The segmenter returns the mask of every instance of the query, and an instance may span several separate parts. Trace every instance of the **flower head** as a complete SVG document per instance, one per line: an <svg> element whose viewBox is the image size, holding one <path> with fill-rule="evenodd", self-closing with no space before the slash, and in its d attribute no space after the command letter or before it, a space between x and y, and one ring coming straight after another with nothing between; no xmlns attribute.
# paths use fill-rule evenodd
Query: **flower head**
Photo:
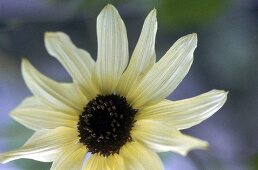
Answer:
<svg viewBox="0 0 258 170"><path fill-rule="evenodd" d="M96 63L92 58L89 53L76 47L65 33L57 32L49 32L45 34L45 44L48 52L58 60L65 68L73 79L73 83L59 83L45 76L35 69L25 58L22 62L22 73L25 81L33 96L27 98L10 114L14 119L25 126L36 131L31 137L20 149L0 154L0 162L4 163L21 158L25 158L48 162L53 162L51 169L74 169L97 170L116 169L120 170L127 169L151 169L156 170L163 169L162 163L156 152L172 151L184 155L190 150L206 148L207 142L182 134L179 130L186 129L198 124L212 115L225 103L227 93L221 90L213 90L198 96L188 99L176 101L171 101L165 99L178 85L186 75L193 61L193 52L197 45L197 34L190 34L179 39L158 62L156 62L155 47L155 38L157 29L156 10L152 10L146 18L137 44L129 62L128 43L125 25L115 8L111 5L107 5L97 17L97 28L98 50ZM84 162L86 154L90 155L89 159Z"/></svg>

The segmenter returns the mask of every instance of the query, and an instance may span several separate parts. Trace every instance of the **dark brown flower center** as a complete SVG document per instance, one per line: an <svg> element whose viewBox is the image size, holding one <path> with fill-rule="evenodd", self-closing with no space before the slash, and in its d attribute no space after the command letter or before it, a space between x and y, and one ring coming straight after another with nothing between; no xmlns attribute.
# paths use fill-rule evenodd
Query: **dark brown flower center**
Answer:
<svg viewBox="0 0 258 170"><path fill-rule="evenodd" d="M111 154L118 153L120 149L126 142L130 142L132 139L130 133L134 123L134 117L137 111L138 110L133 109L131 105L129 105L125 97L120 96L115 94L106 95L105 96L99 95L88 103L79 117L78 127L80 142L86 145L87 149L92 153L98 153L104 156L108 156Z"/></svg>

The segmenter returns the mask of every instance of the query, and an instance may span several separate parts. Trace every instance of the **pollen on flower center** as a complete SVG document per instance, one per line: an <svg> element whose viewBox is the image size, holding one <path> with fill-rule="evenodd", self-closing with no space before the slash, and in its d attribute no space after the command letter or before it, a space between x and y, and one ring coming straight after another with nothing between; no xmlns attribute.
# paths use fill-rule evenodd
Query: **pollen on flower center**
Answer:
<svg viewBox="0 0 258 170"><path fill-rule="evenodd" d="M127 142L132 140L130 133L134 123L134 117L137 111L130 106L127 101L126 98L115 94L106 95L105 96L99 95L94 99L89 102L84 109L83 113L79 117L78 127L80 142L86 145L87 149L92 153L98 153L104 156L108 156L111 154L118 153L121 147Z"/></svg>

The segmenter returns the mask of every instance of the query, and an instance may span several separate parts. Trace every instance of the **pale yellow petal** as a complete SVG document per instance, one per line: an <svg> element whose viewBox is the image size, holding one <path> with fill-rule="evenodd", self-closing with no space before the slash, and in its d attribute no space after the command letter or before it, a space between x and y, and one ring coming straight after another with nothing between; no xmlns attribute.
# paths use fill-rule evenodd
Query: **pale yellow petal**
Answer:
<svg viewBox="0 0 258 170"><path fill-rule="evenodd" d="M155 105L143 108L136 117L136 119L147 119L158 120L166 122L174 126L178 129L184 129L189 128L200 123L205 120L211 116L223 106L227 98L227 92L220 90L211 90L211 91L192 98L176 101L163 100L163 101Z"/></svg>
<svg viewBox="0 0 258 170"><path fill-rule="evenodd" d="M134 89L129 93L127 97L129 101L132 101L132 105L136 108L140 108L144 105L148 105L153 104L159 102L165 98L171 93L172 93L188 72L193 61L193 52L197 45L197 38L196 34L190 34L179 39L160 60L156 63L154 65L148 72Z"/></svg>
<svg viewBox="0 0 258 170"><path fill-rule="evenodd" d="M51 170L81 170L82 168L86 153L87 153L86 147L84 145L80 144L72 144L67 146L60 152L59 157L58 159L54 161L51 167Z"/></svg>
<svg viewBox="0 0 258 170"><path fill-rule="evenodd" d="M48 78L39 72L30 64L28 60L24 59L23 58L22 65L22 74L26 83L26 84L32 93L45 103L54 108L58 110L65 111L80 113L81 113L86 102L87 102L85 97L83 95L77 88L76 85L72 84L62 84Z"/></svg>
<svg viewBox="0 0 258 170"><path fill-rule="evenodd" d="M164 170L163 165L158 155L154 152L145 147L139 143L137 142L130 142L128 143L122 147L119 154L123 159L125 164L126 170Z"/></svg>
<svg viewBox="0 0 258 170"><path fill-rule="evenodd" d="M77 126L79 116L77 115L71 115L68 111L68 113L58 111L48 106L37 98L36 96L32 96L34 97L29 97L25 99L24 100L20 105L11 112L11 117L20 123L29 128L34 130L45 129L53 129L61 126L66 127L71 127L73 128Z"/></svg>
<svg viewBox="0 0 258 170"><path fill-rule="evenodd" d="M124 24L117 10L113 6L109 4L109 5L105 6L99 15L97 19L97 28L98 50L98 56L97 58L95 72L93 76L94 82L96 82L99 88L100 88L101 94L109 94L114 92L116 86L123 72L127 65L129 56L128 55L128 43L126 29Z"/></svg>
<svg viewBox="0 0 258 170"><path fill-rule="evenodd" d="M65 68L72 77L75 82L79 84L79 86L82 90L88 99L95 97L98 93L97 89L95 87L92 83L91 78L92 71L95 65L95 61L92 58L88 52L78 48L74 45L69 36L64 33L60 32L47 32L45 35L45 45L47 49L47 51L59 61Z"/></svg>
<svg viewBox="0 0 258 170"><path fill-rule="evenodd" d="M86 163L83 169L84 170L110 170L107 168L109 168L107 164L107 158L99 155L100 154L93 154Z"/></svg>
<svg viewBox="0 0 258 170"><path fill-rule="evenodd" d="M171 151L176 152L183 155L186 155L190 150L195 149L206 149L208 146L208 142L204 141L185 135L182 134L172 126L169 124L161 121L145 120L139 120L135 123L134 127L134 131L133 129L132 134L133 139L147 146L151 149L157 152L164 152Z"/></svg>
<svg viewBox="0 0 258 170"><path fill-rule="evenodd" d="M108 168L107 170L126 170L126 169L123 158L118 154L113 154L115 155L111 155L107 157L106 163Z"/></svg>
<svg viewBox="0 0 258 170"><path fill-rule="evenodd" d="M117 89L118 94L125 96L129 93L130 93L131 88L134 88L134 84L138 82L142 77L151 67L155 63L156 59L155 50L155 40L157 29L157 24L156 11L155 9L150 12L145 20L138 42L135 48L133 53L129 64L127 68L123 74L119 82Z"/></svg>
<svg viewBox="0 0 258 170"><path fill-rule="evenodd" d="M61 127L54 129L50 130L46 129L40 130L34 133L32 137L20 148L16 150L0 154L0 163L6 163L13 160L24 158L36 160L44 162L51 162L56 159L61 149L67 144L77 140L78 133L76 129L67 128L63 127Z"/></svg>

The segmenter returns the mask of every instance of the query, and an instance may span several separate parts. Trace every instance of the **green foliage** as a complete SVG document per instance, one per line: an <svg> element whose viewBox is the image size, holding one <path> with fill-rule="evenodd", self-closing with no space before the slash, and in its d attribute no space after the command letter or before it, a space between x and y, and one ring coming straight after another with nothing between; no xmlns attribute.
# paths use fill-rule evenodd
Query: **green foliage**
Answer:
<svg viewBox="0 0 258 170"><path fill-rule="evenodd" d="M163 0L158 3L158 17L159 21L163 23L165 25L186 26L198 25L204 23L205 23L210 20L217 17L227 4L228 0L174 0Z"/></svg>
<svg viewBox="0 0 258 170"><path fill-rule="evenodd" d="M250 170L258 170L258 154L257 154L251 158L249 162L249 164Z"/></svg>

